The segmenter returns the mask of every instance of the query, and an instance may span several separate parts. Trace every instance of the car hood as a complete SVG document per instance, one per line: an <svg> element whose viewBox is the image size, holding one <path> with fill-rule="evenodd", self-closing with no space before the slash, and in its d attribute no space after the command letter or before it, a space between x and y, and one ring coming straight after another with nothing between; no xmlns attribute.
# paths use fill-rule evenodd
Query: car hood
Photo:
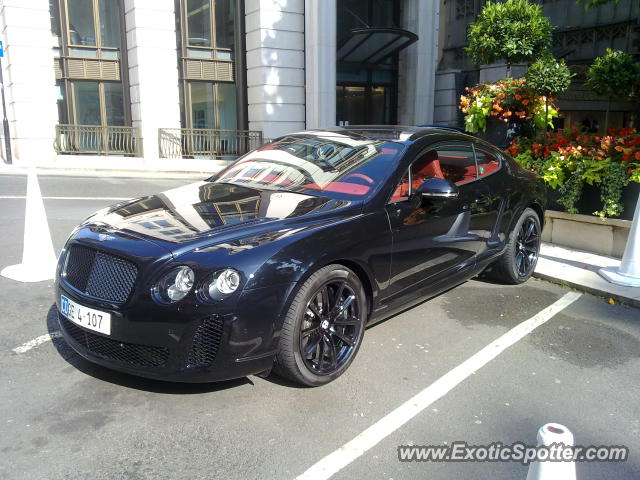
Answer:
<svg viewBox="0 0 640 480"><path fill-rule="evenodd" d="M98 212L88 219L87 223L101 226L107 230L124 232L145 239L162 246L176 255L192 249L213 245L242 237L299 225L308 222L325 222L329 219L358 213L360 204L352 201L331 199L327 197L287 191L262 190L231 184L201 181L153 195L118 204Z"/></svg>

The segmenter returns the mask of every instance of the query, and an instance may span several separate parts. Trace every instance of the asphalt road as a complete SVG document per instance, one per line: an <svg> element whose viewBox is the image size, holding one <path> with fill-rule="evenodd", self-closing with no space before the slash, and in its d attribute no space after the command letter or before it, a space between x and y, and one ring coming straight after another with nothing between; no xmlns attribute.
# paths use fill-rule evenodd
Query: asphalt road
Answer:
<svg viewBox="0 0 640 480"><path fill-rule="evenodd" d="M80 359L59 337L19 354L12 350L33 339L58 330L53 313L52 282L24 284L0 277L0 309L3 331L0 340L0 473L1 479L293 479L512 328L561 298L568 290L535 279L513 288L476 278L366 331L364 344L349 371L335 382L319 389L298 388L275 377L251 377L229 382L195 385L151 381L109 371ZM399 463L397 445L438 445L459 440L474 444L526 442L535 445L537 428L553 420L571 428L577 445L627 445L631 451L629 460L622 463L578 463L578 479L615 478L640 478L640 312L585 295L509 348L331 478L407 479L426 478L526 479L527 468L517 463ZM40 184L55 248L58 252L71 229L86 215L113 202L102 198L138 196L185 184L189 180L41 177ZM24 198L0 198L0 268L21 261L25 202ZM26 176L0 176L0 197L26 195ZM49 199L74 196L91 200Z"/></svg>

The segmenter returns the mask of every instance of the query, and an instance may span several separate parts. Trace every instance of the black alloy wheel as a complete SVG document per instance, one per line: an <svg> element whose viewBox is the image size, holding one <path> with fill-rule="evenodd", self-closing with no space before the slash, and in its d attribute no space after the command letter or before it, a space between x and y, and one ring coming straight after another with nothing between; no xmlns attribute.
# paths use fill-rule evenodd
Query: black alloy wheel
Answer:
<svg viewBox="0 0 640 480"><path fill-rule="evenodd" d="M318 375L329 375L336 372L352 355L358 341L363 324L359 310L359 302L356 301L357 295L344 279L328 281L312 296L307 305L302 325L300 337L300 351L307 368Z"/></svg>
<svg viewBox="0 0 640 480"><path fill-rule="evenodd" d="M318 386L328 383L344 373L355 357L362 342L367 314L367 299L360 279L353 271L341 265L328 265L318 270L309 277L295 294L283 323L278 350L274 367L275 372L305 386Z"/></svg>
<svg viewBox="0 0 640 480"><path fill-rule="evenodd" d="M518 232L515 255L515 263L518 274L523 277L529 277L533 271L538 259L540 244L540 235L538 223L534 217L529 216L522 223Z"/></svg>
<svg viewBox="0 0 640 480"><path fill-rule="evenodd" d="M526 208L510 233L504 252L500 257L490 268L490 275L500 281L510 284L520 284L528 280L534 272L539 256L542 230L540 220L537 213L532 208Z"/></svg>

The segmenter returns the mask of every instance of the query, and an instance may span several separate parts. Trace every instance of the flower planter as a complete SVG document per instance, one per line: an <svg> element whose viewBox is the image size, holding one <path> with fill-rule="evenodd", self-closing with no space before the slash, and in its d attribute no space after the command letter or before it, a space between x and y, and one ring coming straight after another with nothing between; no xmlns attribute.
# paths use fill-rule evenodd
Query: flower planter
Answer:
<svg viewBox="0 0 640 480"><path fill-rule="evenodd" d="M621 258L625 248L632 222L627 220L605 218L605 219L590 215L570 214L561 211L547 210L545 217L545 224L542 236L544 241L563 246L598 254Z"/></svg>
<svg viewBox="0 0 640 480"><path fill-rule="evenodd" d="M527 137L532 135L531 127L527 123L521 122L509 122L507 123L494 117L489 117L487 120L486 132L479 131L476 135L477 137L489 142L502 149L506 149L513 139L520 137Z"/></svg>
<svg viewBox="0 0 640 480"><path fill-rule="evenodd" d="M582 190L582 194L576 205L579 214L593 216L593 212L597 211L602 209L602 202L600 198L600 189L598 186L585 184ZM621 202L624 207L622 214L612 218L632 221L638 196L640 193L640 183L630 182L628 186L623 189ZM549 200L548 209L556 211L564 212L564 206L559 203L560 194L558 189L555 190L549 189Z"/></svg>

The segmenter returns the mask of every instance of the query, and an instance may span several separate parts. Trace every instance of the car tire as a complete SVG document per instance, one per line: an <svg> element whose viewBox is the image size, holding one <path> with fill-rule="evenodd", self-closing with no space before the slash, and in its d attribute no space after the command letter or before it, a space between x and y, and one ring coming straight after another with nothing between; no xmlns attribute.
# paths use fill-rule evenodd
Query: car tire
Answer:
<svg viewBox="0 0 640 480"><path fill-rule="evenodd" d="M305 386L320 386L335 380L349 367L356 355L362 342L368 309L366 295L359 277L350 269L342 265L332 264L319 269L306 280L295 294L284 319L273 371L277 374Z"/></svg>
<svg viewBox="0 0 640 480"><path fill-rule="evenodd" d="M520 284L526 282L533 273L539 256L541 237L541 228L539 215L532 209L527 207L522 213L510 235L505 250L501 256L492 266L490 274L495 279L508 284Z"/></svg>

